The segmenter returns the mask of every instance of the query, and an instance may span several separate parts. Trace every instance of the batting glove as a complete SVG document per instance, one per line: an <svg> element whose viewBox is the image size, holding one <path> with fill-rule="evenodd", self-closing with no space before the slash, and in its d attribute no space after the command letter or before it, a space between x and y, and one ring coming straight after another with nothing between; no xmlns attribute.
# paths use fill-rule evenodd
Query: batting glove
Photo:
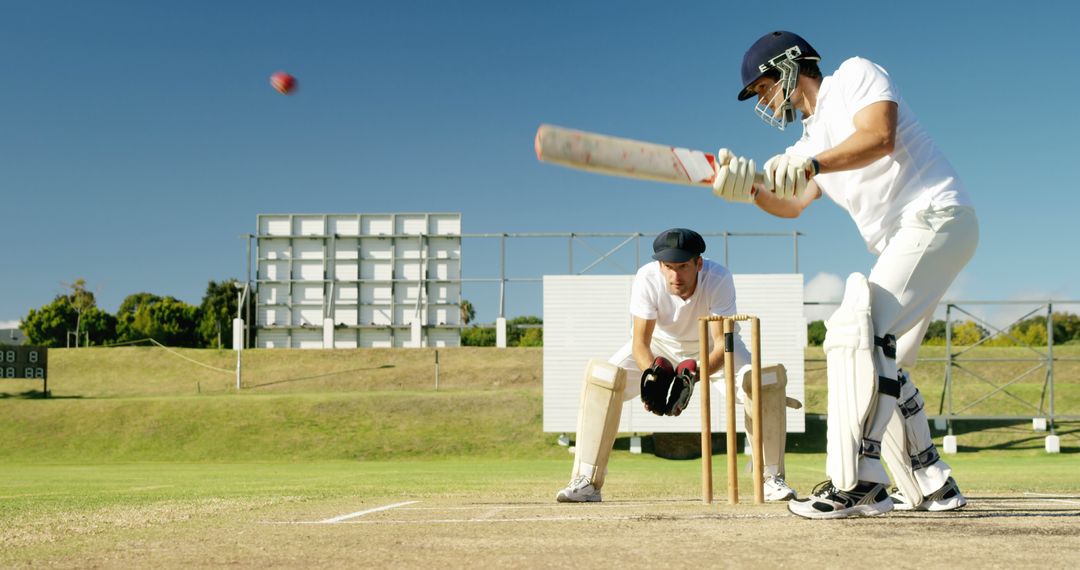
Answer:
<svg viewBox="0 0 1080 570"><path fill-rule="evenodd" d="M750 203L754 201L754 195L752 191L756 170L754 161L735 156L730 150L723 148L716 153L716 162L717 172L712 184L715 195L728 201Z"/></svg>
<svg viewBox="0 0 1080 570"><path fill-rule="evenodd" d="M806 157L790 154L781 154L773 157L764 164L764 173L767 187L772 185L772 190L778 197L783 199L798 198L803 194L809 181L818 173L818 167L816 161L811 157Z"/></svg>

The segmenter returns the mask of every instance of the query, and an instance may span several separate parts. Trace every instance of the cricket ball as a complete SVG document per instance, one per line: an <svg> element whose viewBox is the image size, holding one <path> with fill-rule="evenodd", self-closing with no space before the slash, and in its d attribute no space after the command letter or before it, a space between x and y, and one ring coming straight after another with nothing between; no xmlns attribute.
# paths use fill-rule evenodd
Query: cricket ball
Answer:
<svg viewBox="0 0 1080 570"><path fill-rule="evenodd" d="M297 83L295 78L290 74L283 71L279 71L272 74L270 78L270 82L273 88L282 94L289 95L296 89Z"/></svg>

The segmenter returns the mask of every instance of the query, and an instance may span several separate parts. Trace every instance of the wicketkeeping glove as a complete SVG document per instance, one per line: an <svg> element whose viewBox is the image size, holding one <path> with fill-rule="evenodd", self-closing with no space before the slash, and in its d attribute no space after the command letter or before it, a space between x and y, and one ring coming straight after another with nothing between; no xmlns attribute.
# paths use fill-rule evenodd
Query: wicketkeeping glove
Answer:
<svg viewBox="0 0 1080 570"><path fill-rule="evenodd" d="M657 415L668 415L677 416L686 408L693 391L693 386L697 379L697 362L691 359L685 360L675 367L665 358L656 356L651 367L643 372L641 379L641 399L644 405L645 409Z"/></svg>

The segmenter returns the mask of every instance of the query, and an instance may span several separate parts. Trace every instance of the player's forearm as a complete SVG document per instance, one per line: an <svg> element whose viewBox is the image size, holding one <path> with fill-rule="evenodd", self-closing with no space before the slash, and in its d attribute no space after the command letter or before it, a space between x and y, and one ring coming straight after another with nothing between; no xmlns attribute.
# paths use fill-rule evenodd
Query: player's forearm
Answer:
<svg viewBox="0 0 1080 570"><path fill-rule="evenodd" d="M648 343L643 343L635 342L632 346L632 356L639 369L643 371L651 367L654 359L654 356Z"/></svg>

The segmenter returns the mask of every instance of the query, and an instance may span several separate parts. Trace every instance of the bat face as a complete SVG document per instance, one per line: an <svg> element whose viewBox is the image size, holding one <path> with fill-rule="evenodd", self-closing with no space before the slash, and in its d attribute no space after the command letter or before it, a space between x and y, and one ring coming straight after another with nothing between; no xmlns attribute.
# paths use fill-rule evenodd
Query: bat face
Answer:
<svg viewBox="0 0 1080 570"><path fill-rule="evenodd" d="M714 156L704 152L547 125L541 125L537 132L534 144L538 160L602 174L688 185L710 186L715 176Z"/></svg>

